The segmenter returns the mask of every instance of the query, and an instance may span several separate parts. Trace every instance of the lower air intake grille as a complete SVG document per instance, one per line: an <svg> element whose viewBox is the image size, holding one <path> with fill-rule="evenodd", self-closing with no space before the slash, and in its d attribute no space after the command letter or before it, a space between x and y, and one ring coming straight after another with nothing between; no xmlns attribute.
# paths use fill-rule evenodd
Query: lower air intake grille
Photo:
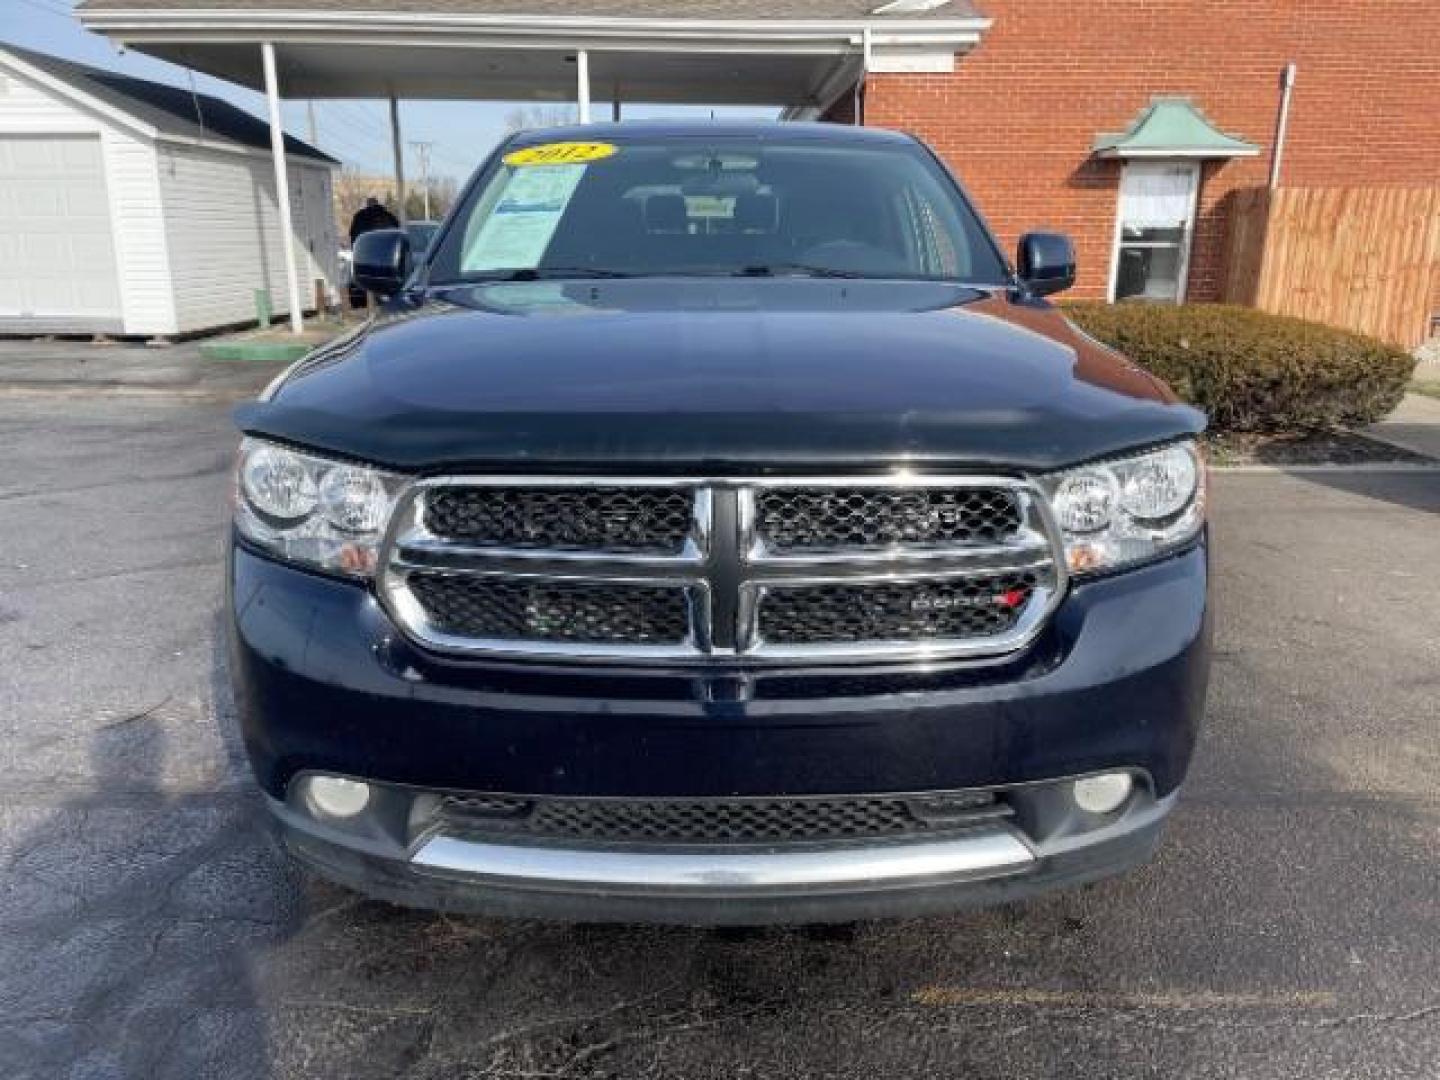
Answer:
<svg viewBox="0 0 1440 1080"><path fill-rule="evenodd" d="M967 828L1010 814L1010 807L988 792L960 792L913 796L687 800L529 799L511 796L447 796L440 805L440 819L446 832L489 834L519 833L542 838L609 843L668 843L673 844L809 842L912 835Z"/></svg>
<svg viewBox="0 0 1440 1080"><path fill-rule="evenodd" d="M436 571L423 571L410 575L409 586L434 629L446 635L476 639L541 641L610 644L674 645L686 641L689 631L688 602L684 589L677 586L651 586L614 582L575 583L449 574Z"/></svg>
<svg viewBox="0 0 1440 1080"><path fill-rule="evenodd" d="M1011 571L1004 573L949 579L853 584L831 583L770 589L762 597L759 614L759 635L766 644L806 645L885 641L963 640L998 635L1012 629L1038 585L1037 575L1031 571Z"/></svg>

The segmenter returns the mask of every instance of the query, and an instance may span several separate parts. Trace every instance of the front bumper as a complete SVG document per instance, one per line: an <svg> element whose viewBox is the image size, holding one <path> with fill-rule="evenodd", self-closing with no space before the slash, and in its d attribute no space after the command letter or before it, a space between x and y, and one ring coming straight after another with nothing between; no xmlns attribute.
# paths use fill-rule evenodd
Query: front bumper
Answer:
<svg viewBox="0 0 1440 1080"><path fill-rule="evenodd" d="M1206 550L1203 543L1162 563L1073 587L1040 638L1015 657L989 664L757 671L595 669L440 658L416 648L396 630L367 588L284 566L236 545L230 562L231 664L245 746L293 852L328 876L396 902L448 909L563 918L736 923L845 919L935 911L1004 900L1116 873L1148 856L1187 769L1203 712L1209 657ZM639 863L538 847L430 846L418 832L378 846L298 811L290 798L296 777L311 772L353 777L395 789L617 799L710 798L1020 790L1119 768L1143 778L1142 790L1114 821L1090 822L1083 830L977 830L936 849L884 842L777 867L737 851L712 864L693 855Z"/></svg>
<svg viewBox="0 0 1440 1080"><path fill-rule="evenodd" d="M340 829L318 819L295 801L268 803L285 846L295 857L325 877L356 890L401 905L459 913L592 922L608 921L712 925L815 923L926 915L1016 900L1118 874L1146 860L1159 841L1162 824L1178 795L1156 801L1143 786L1120 812L1099 820L1074 811L1046 823L1040 839L1014 822L992 823L934 839L781 847L528 844L427 832L410 839L388 836L384 825L372 819ZM1057 806L1066 784L1036 785L1036 801Z"/></svg>

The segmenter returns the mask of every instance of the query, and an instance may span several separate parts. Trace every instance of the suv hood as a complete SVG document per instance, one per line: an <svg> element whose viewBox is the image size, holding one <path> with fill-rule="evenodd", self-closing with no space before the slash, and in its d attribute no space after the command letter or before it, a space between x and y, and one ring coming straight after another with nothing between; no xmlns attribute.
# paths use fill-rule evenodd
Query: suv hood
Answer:
<svg viewBox="0 0 1440 1080"><path fill-rule="evenodd" d="M1037 470L1059 467L1202 430L1204 416L1177 401L1163 384L1077 331L1048 304L948 284L792 279L688 279L513 283L433 290L425 300L395 303L386 314L298 363L269 397L236 413L243 430L403 470L436 471L454 467L523 468L777 469L927 463Z"/></svg>

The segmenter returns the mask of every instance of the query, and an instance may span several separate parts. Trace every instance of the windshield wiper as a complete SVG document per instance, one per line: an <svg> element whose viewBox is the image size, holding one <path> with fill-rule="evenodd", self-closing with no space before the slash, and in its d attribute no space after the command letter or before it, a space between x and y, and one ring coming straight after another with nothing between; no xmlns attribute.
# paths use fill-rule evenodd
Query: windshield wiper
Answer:
<svg viewBox="0 0 1440 1080"><path fill-rule="evenodd" d="M796 262L779 262L774 263L747 265L734 272L734 276L751 277L765 277L786 275L831 278L859 279L871 276L859 272L843 270Z"/></svg>
<svg viewBox="0 0 1440 1080"><path fill-rule="evenodd" d="M599 278L625 278L637 276L628 272L610 269L585 267L543 267L541 268L520 268L497 271L480 276L477 280L484 281L519 282L582 278L586 279Z"/></svg>

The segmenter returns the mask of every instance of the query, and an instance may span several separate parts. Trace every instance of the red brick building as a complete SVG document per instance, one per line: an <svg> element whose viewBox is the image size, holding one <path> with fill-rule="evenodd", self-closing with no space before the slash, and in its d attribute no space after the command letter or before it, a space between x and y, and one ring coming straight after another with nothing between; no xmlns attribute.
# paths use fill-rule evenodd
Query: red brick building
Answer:
<svg viewBox="0 0 1440 1080"><path fill-rule="evenodd" d="M915 132L935 146L963 178L1008 246L1027 228L1052 227L1073 235L1081 264L1077 295L1103 299L1115 286L1117 225L1123 173L1141 160L1098 156L1091 151L1099 134L1125 130L1157 95L1184 96L1221 131L1255 145L1257 155L1201 159L1185 297L1207 301L1220 297L1228 207L1237 189L1265 185L1273 162L1286 65L1296 65L1280 174L1283 184L1304 186L1440 184L1440 2L1323 0L1096 0L1075 5L1022 0L978 0L991 24L976 47L945 71L926 73L871 71L863 95L863 122ZM828 111L831 119L852 119L852 99L846 97Z"/></svg>

